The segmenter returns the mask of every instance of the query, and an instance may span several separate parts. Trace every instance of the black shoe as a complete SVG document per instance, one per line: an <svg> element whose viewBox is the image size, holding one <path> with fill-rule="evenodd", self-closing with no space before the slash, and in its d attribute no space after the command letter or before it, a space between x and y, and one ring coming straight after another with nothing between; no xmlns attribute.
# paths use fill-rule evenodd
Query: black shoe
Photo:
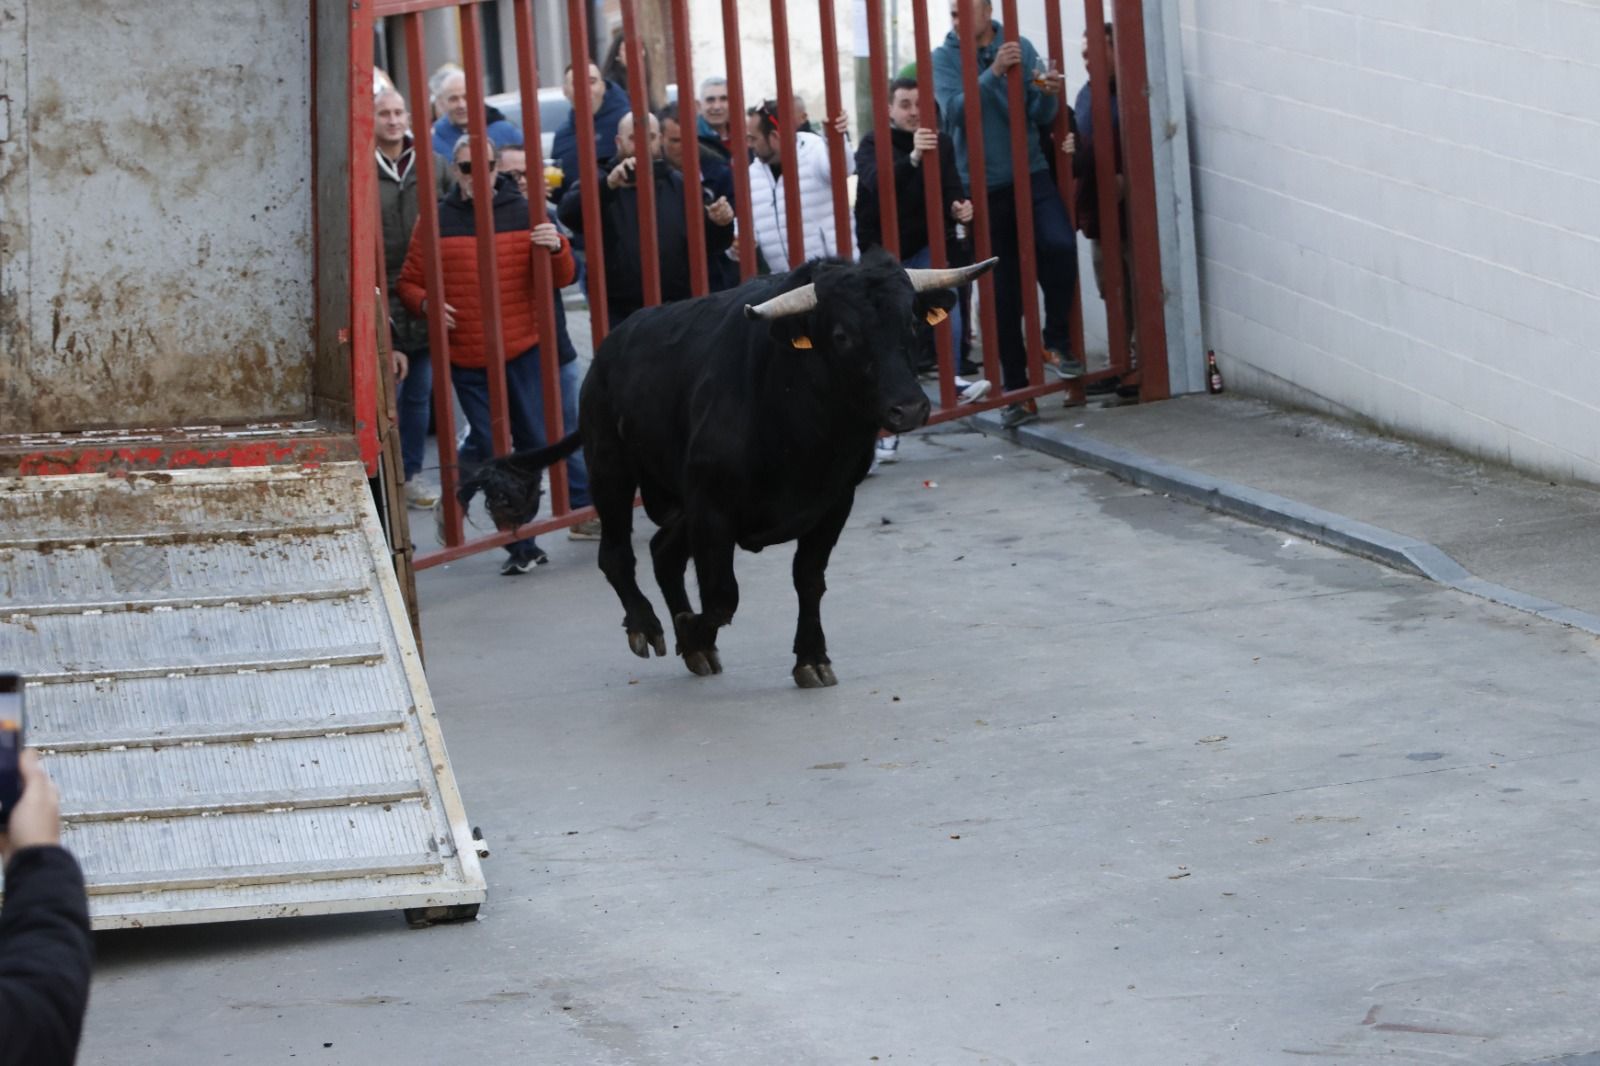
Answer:
<svg viewBox="0 0 1600 1066"><path fill-rule="evenodd" d="M1002 427L1012 429L1039 420L1039 415L1036 402L1032 400L1027 400L1007 406L1002 417Z"/></svg>
<svg viewBox="0 0 1600 1066"><path fill-rule="evenodd" d="M517 576L529 573L537 566L545 565L549 563L548 555L541 549L536 546L529 550L509 556L503 565L500 572L502 576Z"/></svg>
<svg viewBox="0 0 1600 1066"><path fill-rule="evenodd" d="M962 360L958 362L957 372L957 376L968 378L982 377L984 372L981 365L973 363L968 360Z"/></svg>

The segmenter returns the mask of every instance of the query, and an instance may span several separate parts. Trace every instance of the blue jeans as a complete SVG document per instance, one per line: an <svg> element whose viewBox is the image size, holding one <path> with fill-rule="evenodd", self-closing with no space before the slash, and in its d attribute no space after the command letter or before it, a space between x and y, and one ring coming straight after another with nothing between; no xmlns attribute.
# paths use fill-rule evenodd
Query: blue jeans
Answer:
<svg viewBox="0 0 1600 1066"><path fill-rule="evenodd" d="M505 377L513 447L518 451L535 449L545 445L539 349L536 345L506 363ZM457 455L463 465L482 462L491 457L490 408L487 369L451 366L451 378L469 426L468 440ZM576 361L561 367L564 429L576 428L578 371ZM567 461L573 507L584 506L589 503L586 471L580 451ZM512 542L505 547L512 556L527 555L536 544L532 537Z"/></svg>
<svg viewBox="0 0 1600 1066"><path fill-rule="evenodd" d="M562 429L566 435L578 429L579 409L579 396L582 378L576 359L560 365L559 385L561 394ZM581 448L566 460L569 486L570 505L575 509L591 504L584 455ZM542 377L535 382L533 394L535 430L541 442L546 439L542 398Z"/></svg>
<svg viewBox="0 0 1600 1066"><path fill-rule="evenodd" d="M958 292L958 300L949 312L951 324L952 351L954 359L958 362L962 354L962 340L964 336L962 305ZM927 268L931 266L931 248L926 247L903 260L903 266L913 269Z"/></svg>
<svg viewBox="0 0 1600 1066"><path fill-rule="evenodd" d="M562 402L562 420L564 433L569 434L577 429L579 395L582 381L577 364L577 353L568 331L566 311L559 292L555 294L555 313L558 353L560 360L560 383ZM585 458L581 449L567 459L570 503L574 508L590 505ZM536 404L537 424L541 439L544 435L542 400ZM536 398L542 398L542 375L535 393Z"/></svg>
<svg viewBox="0 0 1600 1066"><path fill-rule="evenodd" d="M430 411L433 371L428 347L424 345L418 350L406 351L409 363L408 375L399 385L397 400L398 430L400 434L404 479L408 481L422 469Z"/></svg>
<svg viewBox="0 0 1600 1066"><path fill-rule="evenodd" d="M1034 222L1035 259L1039 284L1043 289L1044 346L1063 353L1070 352L1070 306L1078 275L1076 240L1057 189L1046 169L1030 174ZM1020 264L1020 249L1013 186L1004 186L988 190L993 255L999 256L994 285L1003 386L1006 390L1027 387L1027 352L1022 326L1023 299Z"/></svg>

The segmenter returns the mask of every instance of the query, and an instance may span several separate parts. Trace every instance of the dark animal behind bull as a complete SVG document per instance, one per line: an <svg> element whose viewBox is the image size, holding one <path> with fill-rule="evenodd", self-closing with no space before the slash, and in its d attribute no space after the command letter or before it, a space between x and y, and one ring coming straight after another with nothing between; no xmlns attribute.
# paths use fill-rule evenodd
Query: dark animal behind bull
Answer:
<svg viewBox="0 0 1600 1066"><path fill-rule="evenodd" d="M602 343L582 389L580 425L594 503L603 525L598 563L621 599L629 647L639 656L666 655L664 630L636 581L631 535L635 493L658 528L650 542L654 572L673 619L678 653L698 676L721 673L716 631L731 621L739 603L732 549L755 551L790 540L798 542L792 571L799 602L793 678L803 688L836 684L819 616L828 559L853 505L854 491L868 470L879 431L905 432L926 423L930 408L913 369L918 321L939 321L954 302L953 288L990 270L995 260L957 270L909 271L877 249L858 262L821 260L714 295L640 311L621 323ZM462 485L464 498L481 489L498 528L514 528L537 512L542 467L575 449L570 437L549 448L493 460ZM695 613L683 583L688 560L694 559L703 609Z"/></svg>

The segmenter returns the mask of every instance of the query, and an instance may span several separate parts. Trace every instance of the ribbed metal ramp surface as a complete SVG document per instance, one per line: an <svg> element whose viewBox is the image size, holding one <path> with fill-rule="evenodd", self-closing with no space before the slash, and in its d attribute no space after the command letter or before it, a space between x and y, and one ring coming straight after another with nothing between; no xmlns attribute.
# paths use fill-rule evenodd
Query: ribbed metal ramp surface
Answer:
<svg viewBox="0 0 1600 1066"><path fill-rule="evenodd" d="M476 904L484 898L483 877L363 473L356 463L319 467L0 479L0 666L27 676L28 741L41 751L62 792L65 838L85 868L95 924L101 928L335 912Z"/></svg>

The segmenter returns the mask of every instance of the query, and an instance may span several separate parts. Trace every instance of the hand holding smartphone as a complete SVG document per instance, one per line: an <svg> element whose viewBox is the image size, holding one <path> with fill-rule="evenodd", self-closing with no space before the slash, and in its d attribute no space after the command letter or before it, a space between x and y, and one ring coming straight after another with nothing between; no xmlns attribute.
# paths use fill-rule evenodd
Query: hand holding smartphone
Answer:
<svg viewBox="0 0 1600 1066"><path fill-rule="evenodd" d="M24 682L16 673L0 673L0 833L4 829L21 794L23 785L20 763L21 754L25 743Z"/></svg>
<svg viewBox="0 0 1600 1066"><path fill-rule="evenodd" d="M25 684L22 677L14 673L0 673L0 860L9 861L12 854L25 848L59 844L61 831L58 791L43 766L38 754L26 748Z"/></svg>

